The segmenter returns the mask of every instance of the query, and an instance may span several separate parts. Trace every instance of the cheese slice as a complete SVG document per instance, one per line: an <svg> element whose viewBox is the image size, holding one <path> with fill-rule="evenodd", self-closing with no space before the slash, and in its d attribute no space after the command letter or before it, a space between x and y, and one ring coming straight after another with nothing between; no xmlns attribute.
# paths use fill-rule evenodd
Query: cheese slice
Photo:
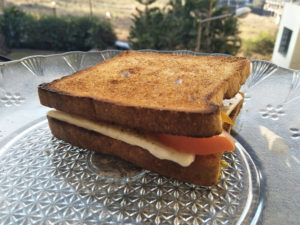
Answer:
<svg viewBox="0 0 300 225"><path fill-rule="evenodd" d="M195 159L195 155L188 153L180 152L164 145L147 135L128 129L121 128L120 126L109 124L103 122L97 121L97 122L89 120L79 116L74 115L60 111L52 110L47 113L48 116L88 130L91 130L112 138L119 140L131 145L138 146L146 150L151 154L156 157L160 159L164 159L172 161L184 167L190 166ZM222 109L228 116L237 105L243 98L239 93L233 98L224 100Z"/></svg>
<svg viewBox="0 0 300 225"><path fill-rule="evenodd" d="M231 113L236 107L243 99L243 96L239 93L237 93L233 98L229 99L225 99L223 100L223 104L222 111L226 113L229 116Z"/></svg>
<svg viewBox="0 0 300 225"><path fill-rule="evenodd" d="M179 152L158 142L151 138L146 135L140 134L131 130L122 128L118 126L105 123L99 121L95 122L78 116L55 110L52 110L47 113L48 116L68 123L79 127L94 131L118 140L122 141L131 145L138 146L150 152L154 156L160 159L164 159L169 160L175 162L184 167L189 166L195 159L195 155L187 153Z"/></svg>

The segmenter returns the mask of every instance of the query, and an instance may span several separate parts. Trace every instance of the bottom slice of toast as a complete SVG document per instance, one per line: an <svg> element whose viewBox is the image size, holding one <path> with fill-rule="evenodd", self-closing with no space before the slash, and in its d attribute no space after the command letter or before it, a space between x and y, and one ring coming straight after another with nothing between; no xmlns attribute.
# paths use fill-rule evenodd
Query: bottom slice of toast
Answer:
<svg viewBox="0 0 300 225"><path fill-rule="evenodd" d="M176 163L168 160L162 160L155 157L146 150L140 147L131 145L121 141L103 135L99 133L82 128L56 119L48 117L49 126L54 136L76 146L101 153L117 156L138 166L165 176L175 178L179 180L194 184L207 186L215 184L217 182L220 170L220 163L223 153L212 154L203 156L197 155L194 162L189 167L183 167Z"/></svg>

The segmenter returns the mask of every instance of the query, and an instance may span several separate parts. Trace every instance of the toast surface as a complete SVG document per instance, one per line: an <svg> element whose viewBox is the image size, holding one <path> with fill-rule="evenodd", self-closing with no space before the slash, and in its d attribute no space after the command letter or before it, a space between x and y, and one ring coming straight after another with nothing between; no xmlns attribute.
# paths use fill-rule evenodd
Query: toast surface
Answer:
<svg viewBox="0 0 300 225"><path fill-rule="evenodd" d="M238 92L241 86L246 80L250 72L250 62L246 58L218 56L201 56L175 55L128 51L111 59L89 68L46 84L39 85L39 96L42 104L63 111L80 115L93 120L101 120L139 129L162 133L168 133L178 135L206 137L220 133L222 129L222 122L220 116L220 107L224 98L231 98Z"/></svg>

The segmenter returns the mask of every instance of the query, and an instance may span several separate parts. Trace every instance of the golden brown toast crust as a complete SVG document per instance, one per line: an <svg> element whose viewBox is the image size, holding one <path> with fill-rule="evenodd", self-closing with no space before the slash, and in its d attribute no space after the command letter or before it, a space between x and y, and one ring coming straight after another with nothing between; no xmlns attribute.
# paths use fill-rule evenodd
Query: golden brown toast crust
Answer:
<svg viewBox="0 0 300 225"><path fill-rule="evenodd" d="M65 141L77 146L101 153L117 156L134 164L141 167L168 177L172 177L182 181L199 185L208 186L213 185L217 183L220 171L220 163L223 153L220 153L203 156L198 155L193 163L187 167L183 167L178 164L168 160L161 160L155 157L146 150L139 147L130 145L124 142L105 136L93 131L78 127L77 126L48 117L49 126L54 136ZM242 106L243 102L240 102L230 115L231 119L235 120ZM229 132L232 127L224 123L224 129Z"/></svg>
<svg viewBox="0 0 300 225"><path fill-rule="evenodd" d="M122 53L110 60L105 61L93 67L78 72L47 84L39 85L39 95L41 104L66 112L80 115L93 120L101 120L122 125L128 127L162 133L167 133L179 135L206 137L218 134L223 130L220 115L220 108L223 98L231 98L236 94L250 73L250 63L246 58L215 56L202 56L172 55L129 51Z"/></svg>

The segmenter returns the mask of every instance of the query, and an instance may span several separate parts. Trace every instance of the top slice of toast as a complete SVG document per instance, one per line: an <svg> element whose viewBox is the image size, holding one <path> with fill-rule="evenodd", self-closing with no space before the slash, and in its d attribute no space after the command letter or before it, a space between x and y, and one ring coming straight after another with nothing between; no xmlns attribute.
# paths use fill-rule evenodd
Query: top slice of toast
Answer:
<svg viewBox="0 0 300 225"><path fill-rule="evenodd" d="M39 95L41 104L63 111L80 115L93 120L101 120L139 129L177 135L208 137L220 133L222 129L222 122L220 116L220 107L224 98L231 98L238 92L241 86L246 80L250 73L250 62L246 58L219 56L197 56L162 54L147 52L126 51L113 58L81 71L46 84L39 85Z"/></svg>

